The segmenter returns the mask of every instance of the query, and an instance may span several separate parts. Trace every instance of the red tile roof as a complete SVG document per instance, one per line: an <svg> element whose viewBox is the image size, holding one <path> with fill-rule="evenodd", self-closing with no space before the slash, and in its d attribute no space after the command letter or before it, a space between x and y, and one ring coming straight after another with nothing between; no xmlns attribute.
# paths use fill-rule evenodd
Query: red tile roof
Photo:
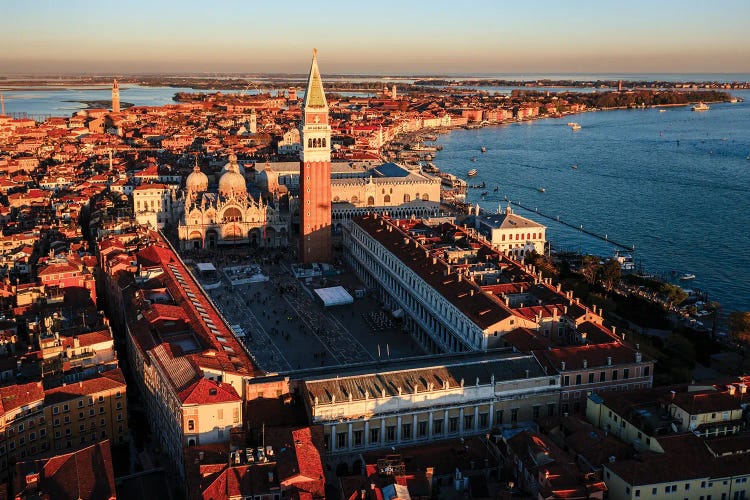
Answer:
<svg viewBox="0 0 750 500"><path fill-rule="evenodd" d="M18 497L25 498L76 499L83 498L91 500L107 500L116 498L114 475L109 440L101 442L74 452L55 456L51 458L17 463L13 487ZM36 485L27 489L26 481L29 474L38 474Z"/></svg>
<svg viewBox="0 0 750 500"><path fill-rule="evenodd" d="M218 383L212 380L201 378L180 393L179 396L184 405L194 404L201 405L215 404L233 402L240 402L241 398L231 384L223 383Z"/></svg>

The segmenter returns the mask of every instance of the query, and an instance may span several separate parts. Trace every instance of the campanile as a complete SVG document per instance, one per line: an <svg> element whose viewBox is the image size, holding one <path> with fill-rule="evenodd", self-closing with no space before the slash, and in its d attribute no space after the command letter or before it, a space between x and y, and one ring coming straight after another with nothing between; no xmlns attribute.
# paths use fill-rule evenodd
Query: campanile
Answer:
<svg viewBox="0 0 750 500"><path fill-rule="evenodd" d="M317 51L313 48L313 56L303 104L303 114L300 129L300 137L302 144L300 170L300 261L306 263L331 261L331 140L331 128L329 122L329 112L317 63Z"/></svg>

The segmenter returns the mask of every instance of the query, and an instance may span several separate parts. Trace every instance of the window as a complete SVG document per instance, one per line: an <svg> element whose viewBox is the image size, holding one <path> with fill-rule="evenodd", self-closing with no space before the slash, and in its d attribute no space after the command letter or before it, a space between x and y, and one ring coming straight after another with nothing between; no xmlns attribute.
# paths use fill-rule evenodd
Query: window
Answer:
<svg viewBox="0 0 750 500"><path fill-rule="evenodd" d="M370 431L370 444L374 444L378 443L379 439L379 433L380 429L378 428L371 428Z"/></svg>
<svg viewBox="0 0 750 500"><path fill-rule="evenodd" d="M538 419L540 416L540 405L534 405L532 409L533 411L533 417L534 419Z"/></svg>
<svg viewBox="0 0 750 500"><path fill-rule="evenodd" d="M54 408L53 406L53 414L59 414L59 407L55 406Z"/></svg>
<svg viewBox="0 0 750 500"><path fill-rule="evenodd" d="M356 430L353 432L353 436L354 446L362 446L363 442L363 431L361 430Z"/></svg>
<svg viewBox="0 0 750 500"><path fill-rule="evenodd" d="M69 406L70 405L67 404L63 405L63 410L64 412L68 412L69 410Z"/></svg>
<svg viewBox="0 0 750 500"><path fill-rule="evenodd" d="M82 408L83 406L83 402L84 401L80 400L78 402L78 408Z"/></svg>
<svg viewBox="0 0 750 500"><path fill-rule="evenodd" d="M443 433L443 419L433 420L433 433L434 435L438 435Z"/></svg>
<svg viewBox="0 0 750 500"><path fill-rule="evenodd" d="M657 493L657 488L652 488L652 495L656 495Z"/></svg>
<svg viewBox="0 0 750 500"><path fill-rule="evenodd" d="M511 423L517 423L518 419L518 408L512 408L511 411Z"/></svg>
<svg viewBox="0 0 750 500"><path fill-rule="evenodd" d="M449 432L457 432L458 430L458 417L450 417L449 420Z"/></svg>
<svg viewBox="0 0 750 500"><path fill-rule="evenodd" d="M650 372L650 368L649 366L645 366L643 371L644 377L648 377Z"/></svg>
<svg viewBox="0 0 750 500"><path fill-rule="evenodd" d="M427 434L428 426L428 422L424 421L419 421L418 424L417 433L417 437L425 437Z"/></svg>
<svg viewBox="0 0 750 500"><path fill-rule="evenodd" d="M691 484L687 483L685 485L685 491L688 491L690 489L690 485Z"/></svg>
<svg viewBox="0 0 750 500"><path fill-rule="evenodd" d="M190 419L192 420L188 420L188 429L189 431L193 431L195 427L195 425L194 420Z"/></svg>
<svg viewBox="0 0 750 500"><path fill-rule="evenodd" d="M387 426L386 429L386 441L391 442L395 441L396 433L396 427L394 426Z"/></svg>
<svg viewBox="0 0 750 500"><path fill-rule="evenodd" d="M588 375L588 382L589 384L594 383L595 376L593 372L590 372Z"/></svg>
<svg viewBox="0 0 750 500"><path fill-rule="evenodd" d="M346 448L347 446L348 433L344 432L342 432L337 434L337 448Z"/></svg>
<svg viewBox="0 0 750 500"><path fill-rule="evenodd" d="M625 494L629 496L631 491L630 487L626 487L625 490Z"/></svg>
<svg viewBox="0 0 750 500"><path fill-rule="evenodd" d="M547 405L547 415L550 417L554 416L555 412L555 405L552 403Z"/></svg>
<svg viewBox="0 0 750 500"><path fill-rule="evenodd" d="M219 420L223 420L223 409L218 409L217 414L218 421Z"/></svg>
<svg viewBox="0 0 750 500"><path fill-rule="evenodd" d="M575 384L577 385L581 385L582 379L582 378L581 374L577 374L575 380Z"/></svg>
<svg viewBox="0 0 750 500"><path fill-rule="evenodd" d="M402 433L401 438L404 439L411 439L412 437L412 424L410 423L405 423L403 424L402 425Z"/></svg>
<svg viewBox="0 0 750 500"><path fill-rule="evenodd" d="M635 497L640 497L640 489L636 489L635 492Z"/></svg>
<svg viewBox="0 0 750 500"><path fill-rule="evenodd" d="M464 418L464 430L469 430L473 429L474 424L473 415L465 415Z"/></svg>
<svg viewBox="0 0 750 500"><path fill-rule="evenodd" d="M567 386L570 385L570 380L569 376L565 375L563 379L563 386Z"/></svg>
<svg viewBox="0 0 750 500"><path fill-rule="evenodd" d="M629 379L629 368L625 368L623 371L623 379Z"/></svg>
<svg viewBox="0 0 750 500"><path fill-rule="evenodd" d="M488 414L486 413L481 413L479 416L479 427L482 428L486 428L488 425Z"/></svg>
<svg viewBox="0 0 750 500"><path fill-rule="evenodd" d="M612 370L612 380L614 381L618 380L618 370L614 369L616 370Z"/></svg>

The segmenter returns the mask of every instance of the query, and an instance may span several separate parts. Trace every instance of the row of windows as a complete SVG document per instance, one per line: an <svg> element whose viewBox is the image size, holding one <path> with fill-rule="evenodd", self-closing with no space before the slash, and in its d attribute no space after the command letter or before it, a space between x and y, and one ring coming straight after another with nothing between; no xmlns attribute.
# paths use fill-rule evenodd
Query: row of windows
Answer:
<svg viewBox="0 0 750 500"><path fill-rule="evenodd" d="M476 423L473 414L463 416L463 426L459 427L461 417L455 416L447 418L447 433L454 433L464 430L474 430L487 429L489 425L489 413L479 413ZM429 420L418 421L415 430L412 422L402 423L400 439L407 440L427 438L429 433ZM374 427L369 429L368 444L372 445L379 444L382 437L384 443L394 443L398 438L396 425L389 425L384 428L384 436L381 436L381 427ZM510 418L506 421L506 410L496 410L495 415L495 424L501 425L505 423L515 424L518 422L519 408L512 408L507 415ZM352 430L352 446L357 447L364 446L365 433L363 429ZM345 431L336 434L336 449L348 448L349 432ZM434 419L432 423L432 436L439 436L445 433L444 419ZM541 416L541 405L534 405L532 409L534 420ZM547 404L547 416L554 416L555 410L555 404ZM325 442L329 443L330 438L327 434Z"/></svg>
<svg viewBox="0 0 750 500"><path fill-rule="evenodd" d="M543 233L526 233L526 240L530 240L541 239ZM515 233L515 240L520 240L524 239L523 237L523 233ZM506 235L504 232L501 237L501 241L506 241ZM508 235L508 240L513 240L513 235Z"/></svg>
<svg viewBox="0 0 750 500"><path fill-rule="evenodd" d="M595 383L596 376L595 372L589 372L586 377L586 382L583 382L583 374L576 374L574 379L575 381L574 385L581 385L584 383L590 384ZM612 369L609 381L617 381L619 377L619 373L618 369ZM598 375L598 382L607 382L606 371L601 371ZM622 372L622 379L626 380L630 378L630 368L624 368ZM650 366L643 366L643 377L648 377L650 374ZM570 375L565 375L563 378L563 386L570 386Z"/></svg>

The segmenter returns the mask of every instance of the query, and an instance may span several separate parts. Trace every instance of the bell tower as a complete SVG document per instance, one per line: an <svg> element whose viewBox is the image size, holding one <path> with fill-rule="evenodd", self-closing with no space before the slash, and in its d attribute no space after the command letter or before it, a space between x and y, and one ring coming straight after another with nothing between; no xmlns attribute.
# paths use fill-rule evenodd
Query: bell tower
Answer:
<svg viewBox="0 0 750 500"><path fill-rule="evenodd" d="M304 263L331 262L331 154L329 112L317 63L317 51L313 48L313 56L303 104L303 115L300 130L301 148L300 177L300 259Z"/></svg>
<svg viewBox="0 0 750 500"><path fill-rule="evenodd" d="M112 104L112 113L120 113L120 96L119 87L118 83L116 79L113 80L111 100Z"/></svg>

